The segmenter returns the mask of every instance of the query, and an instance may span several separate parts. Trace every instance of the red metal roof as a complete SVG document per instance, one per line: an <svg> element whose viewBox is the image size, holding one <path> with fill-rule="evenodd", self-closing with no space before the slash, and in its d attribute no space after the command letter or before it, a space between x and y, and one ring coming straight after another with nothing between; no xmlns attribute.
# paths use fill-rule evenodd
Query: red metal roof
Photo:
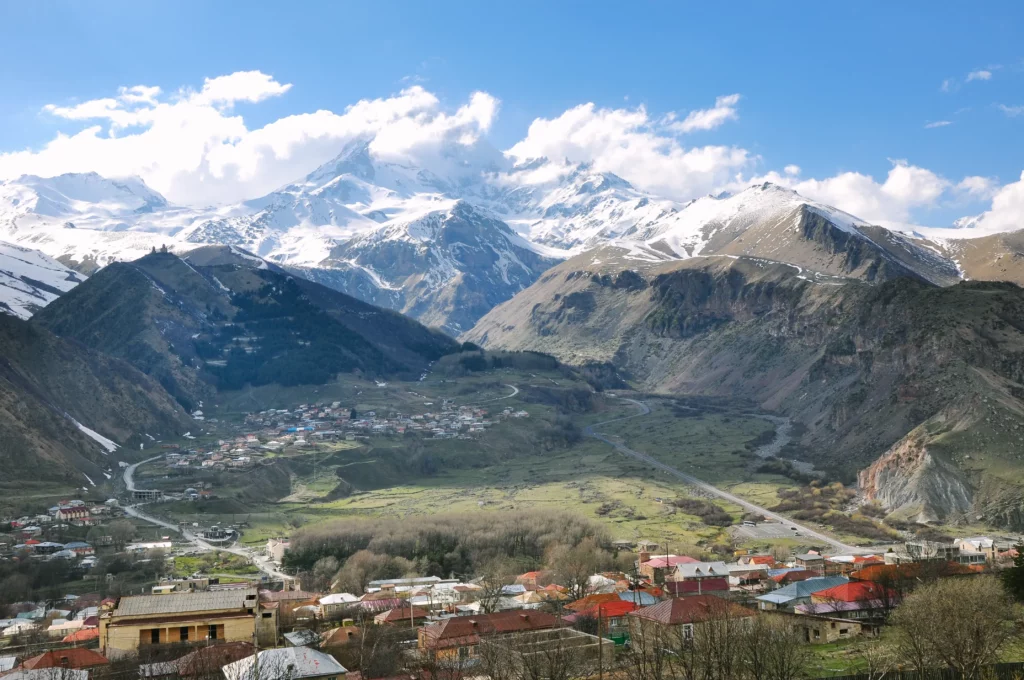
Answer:
<svg viewBox="0 0 1024 680"><path fill-rule="evenodd" d="M384 613L378 614L380 620L375 617L375 621L388 623L401 622L407 622L411 619L421 619L429 616L429 612L419 607L412 607L411 609L407 606L391 609Z"/></svg>
<svg viewBox="0 0 1024 680"><path fill-rule="evenodd" d="M423 635L431 646L444 646L452 643L454 639L464 639L471 643L481 635L496 634L548 629L557 627L559 623L555 616L536 610L515 610L483 615L458 616L424 626Z"/></svg>
<svg viewBox="0 0 1024 680"><path fill-rule="evenodd" d="M771 577L774 582L781 584L786 584L806 580L819 575L815 571L800 569L794 569L772 577Z"/></svg>
<svg viewBox="0 0 1024 680"><path fill-rule="evenodd" d="M57 667L65 667L73 669L79 669L108 664L108 660L97 652L84 648L71 648L46 652L24 661L21 668L30 670Z"/></svg>
<svg viewBox="0 0 1024 680"><path fill-rule="evenodd" d="M587 617L607 619L621 617L640 608L635 603L618 599L617 601L602 603L578 613L576 617Z"/></svg>
<svg viewBox="0 0 1024 680"><path fill-rule="evenodd" d="M851 581L846 583L813 593L811 598L816 601L833 600L843 602L852 602L867 601L885 597L890 599L896 595L893 591L871 581Z"/></svg>
<svg viewBox="0 0 1024 680"><path fill-rule="evenodd" d="M99 638L99 628L86 628L74 632L66 636L62 640L62 642L81 642Z"/></svg>
<svg viewBox="0 0 1024 680"><path fill-rule="evenodd" d="M600 594L594 594L586 596L569 604L565 605L565 608L573 611L580 612L584 610L592 608L599 604L621 601L619 597L618 593L604 593Z"/></svg>
<svg viewBox="0 0 1024 680"><path fill-rule="evenodd" d="M632 612L630 615L668 625L675 625L699 622L727 616L740 617L754 616L755 612L721 598L714 595L695 595L689 597L675 598Z"/></svg>

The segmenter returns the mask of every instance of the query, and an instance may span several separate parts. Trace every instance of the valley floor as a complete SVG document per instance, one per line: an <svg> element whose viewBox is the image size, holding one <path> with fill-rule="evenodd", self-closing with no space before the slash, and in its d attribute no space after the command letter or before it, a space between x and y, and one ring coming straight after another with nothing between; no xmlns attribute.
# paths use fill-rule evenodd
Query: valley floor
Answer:
<svg viewBox="0 0 1024 680"><path fill-rule="evenodd" d="M598 422L604 435L763 508L778 506L781 492L797 493L801 484L776 472L759 472L762 462L757 453L775 441L776 424L738 404L683 401L662 397L643 397L653 412L639 419L628 393L602 395L585 409L577 404L571 416L559 415L559 402L575 392L588 393L586 386L560 373L504 370L450 380L431 375L419 383L384 386L349 378L311 390L273 387L228 394L206 410L224 423L237 423L251 410L293 407L300 401L341 401L363 412L388 408L407 412L448 397L458 403L525 410L530 418L497 423L478 439L467 441L384 436L275 453L268 460L287 466L287 486L267 488L251 476L228 473L218 478L215 499L197 502L180 501L162 504L152 509L174 522L239 525L244 543L255 547L271 536L287 535L300 526L351 516L403 516L535 509L568 510L605 524L613 541L653 541L675 552L727 552L739 547L799 550L828 544L811 535L780 524L761 524L756 530L740 524L750 510L642 460L625 455L603 441L582 435ZM168 475L161 467L140 470L139 484L179 491L189 480ZM698 499L719 513L714 518L698 507L680 507L679 498ZM840 542L865 544L871 536L839 531L834 534ZM828 531L815 524L812 531Z"/></svg>

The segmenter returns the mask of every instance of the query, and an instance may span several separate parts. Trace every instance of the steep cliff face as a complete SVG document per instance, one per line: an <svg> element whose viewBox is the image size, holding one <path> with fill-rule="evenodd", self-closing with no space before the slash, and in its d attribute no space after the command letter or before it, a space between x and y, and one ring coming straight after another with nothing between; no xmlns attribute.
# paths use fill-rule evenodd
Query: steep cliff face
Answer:
<svg viewBox="0 0 1024 680"><path fill-rule="evenodd" d="M927 435L915 430L858 475L859 486L867 499L880 501L884 507L913 521L926 522L961 519L967 516L973 504L973 492L962 470L929 449Z"/></svg>
<svg viewBox="0 0 1024 680"><path fill-rule="evenodd" d="M1024 474L1024 293L1013 284L965 283L942 289L917 279L901 278L876 284L804 270L797 276L789 265L752 258L709 257L674 263L634 263L629 285L616 285L624 264L599 256L575 259L549 271L534 286L485 317L465 338L492 348L545 350L568 362L610 362L635 383L652 391L742 398L787 415L803 426L797 441L814 464L850 477L867 468L861 479L870 494L894 509L924 517L1009 516L1022 505L1022 493L1012 491Z"/></svg>

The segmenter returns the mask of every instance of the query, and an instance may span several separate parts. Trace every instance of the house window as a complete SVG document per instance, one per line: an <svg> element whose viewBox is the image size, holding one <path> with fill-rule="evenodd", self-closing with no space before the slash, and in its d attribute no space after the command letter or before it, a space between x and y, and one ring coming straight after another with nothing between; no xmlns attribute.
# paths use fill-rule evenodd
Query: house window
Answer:
<svg viewBox="0 0 1024 680"><path fill-rule="evenodd" d="M459 652L458 650L459 658L462 659L466 659L469 655L469 649L466 647L459 647Z"/></svg>
<svg viewBox="0 0 1024 680"><path fill-rule="evenodd" d="M848 629L846 628L841 628L839 631L840 636L844 636L848 634Z"/></svg>
<svg viewBox="0 0 1024 680"><path fill-rule="evenodd" d="M150 642L153 644L160 644L160 629L152 629L150 632Z"/></svg>
<svg viewBox="0 0 1024 680"><path fill-rule="evenodd" d="M263 613L262 614L262 618L265 619L269 619L273 616L272 612L265 612Z"/></svg>
<svg viewBox="0 0 1024 680"><path fill-rule="evenodd" d="M814 638L816 639L820 639L820 632L819 630L815 630L814 633Z"/></svg>
<svg viewBox="0 0 1024 680"><path fill-rule="evenodd" d="M693 640L693 624L685 624L682 629L683 635L683 640Z"/></svg>
<svg viewBox="0 0 1024 680"><path fill-rule="evenodd" d="M179 639L183 642L188 641L189 637L189 627L179 627Z"/></svg>
<svg viewBox="0 0 1024 680"><path fill-rule="evenodd" d="M208 625L208 639L213 640L217 639L217 625Z"/></svg>

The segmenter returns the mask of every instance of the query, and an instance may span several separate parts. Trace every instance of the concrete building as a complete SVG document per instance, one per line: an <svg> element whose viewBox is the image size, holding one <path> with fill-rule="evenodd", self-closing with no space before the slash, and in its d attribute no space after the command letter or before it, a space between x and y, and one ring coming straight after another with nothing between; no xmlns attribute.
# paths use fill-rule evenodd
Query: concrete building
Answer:
<svg viewBox="0 0 1024 680"><path fill-rule="evenodd" d="M862 623L858 621L835 617L791 614L782 612L774 612L769 616L774 616L786 622L806 644L829 644L842 640L862 635Z"/></svg>
<svg viewBox="0 0 1024 680"><path fill-rule="evenodd" d="M113 609L102 614L100 618L100 651L109 658L134 654L142 647L203 641L251 642L257 636L261 645L275 644L277 639L277 608L261 605L255 588L232 589L232 590L123 597L119 599Z"/></svg>
<svg viewBox="0 0 1024 680"><path fill-rule="evenodd" d="M290 545L290 542L288 538L269 538L267 545L267 554L270 559L278 565L282 562L284 554L288 549Z"/></svg>

